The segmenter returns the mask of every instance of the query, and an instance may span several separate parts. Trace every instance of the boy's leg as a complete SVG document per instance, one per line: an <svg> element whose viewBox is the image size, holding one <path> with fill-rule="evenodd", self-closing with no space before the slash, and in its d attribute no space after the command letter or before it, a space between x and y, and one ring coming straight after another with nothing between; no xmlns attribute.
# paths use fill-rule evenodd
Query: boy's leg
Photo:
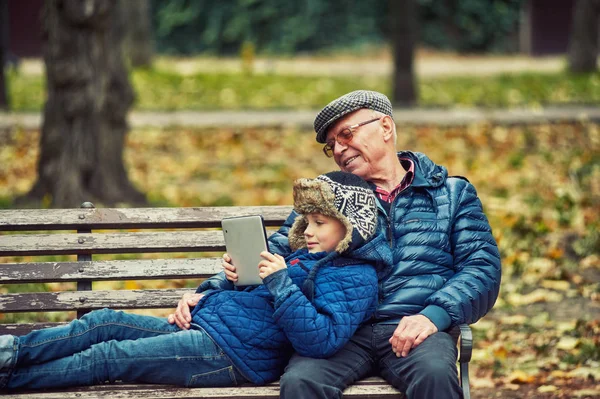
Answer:
<svg viewBox="0 0 600 399"><path fill-rule="evenodd" d="M9 378L7 388L28 388L32 389L102 384L115 381L172 384L183 386L233 386L246 381L235 369L229 359L203 329L178 332L134 340L117 341L113 340L96 344L80 353L44 363L21 367L17 367Z"/></svg>
<svg viewBox="0 0 600 399"><path fill-rule="evenodd" d="M373 367L372 348L372 325L366 325L359 329L347 344L338 352L327 359L317 359L300 356L295 354L290 361L280 381L280 398L299 399L305 398L309 399L326 398L341 398L343 390L352 383L369 374Z"/></svg>
<svg viewBox="0 0 600 399"><path fill-rule="evenodd" d="M381 376L395 387L404 392L408 398L462 398L462 390L459 384L456 365L457 353L456 345L452 337L444 332L439 332L430 336L417 347L412 349L407 357L398 357L392 352L391 345L388 341L397 326L393 324L381 324L377 326L378 332L374 335L378 337L376 341L380 372Z"/></svg>
<svg viewBox="0 0 600 399"><path fill-rule="evenodd" d="M74 354L82 351L97 343L112 340L125 340L149 337L175 332L181 330L175 325L171 325L164 318L160 318L126 313L109 309L103 309L88 313L81 318L63 326L34 331L22 337L17 337L17 350L16 367L24 367L28 365L42 363Z"/></svg>

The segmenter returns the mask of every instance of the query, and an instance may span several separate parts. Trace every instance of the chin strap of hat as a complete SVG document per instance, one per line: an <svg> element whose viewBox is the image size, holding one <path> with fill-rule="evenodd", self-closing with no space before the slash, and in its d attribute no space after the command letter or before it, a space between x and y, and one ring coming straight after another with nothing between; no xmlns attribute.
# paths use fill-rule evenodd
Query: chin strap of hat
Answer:
<svg viewBox="0 0 600 399"><path fill-rule="evenodd" d="M318 261L314 264L302 286L302 291L309 301L313 302L315 293L315 281L316 275L319 269L325 264L332 261L340 255L335 251L328 254L322 259Z"/></svg>

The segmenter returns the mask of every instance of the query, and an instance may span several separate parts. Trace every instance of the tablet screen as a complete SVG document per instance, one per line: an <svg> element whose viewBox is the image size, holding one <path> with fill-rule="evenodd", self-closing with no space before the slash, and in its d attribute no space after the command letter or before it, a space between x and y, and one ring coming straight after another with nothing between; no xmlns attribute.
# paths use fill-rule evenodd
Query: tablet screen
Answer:
<svg viewBox="0 0 600 399"><path fill-rule="evenodd" d="M226 246L226 250L230 257L238 275L238 280L235 284L239 286L262 284L262 280L259 275L258 264L263 258L260 257L260 253L268 250L267 238L262 215L247 216L225 218L221 221Z"/></svg>

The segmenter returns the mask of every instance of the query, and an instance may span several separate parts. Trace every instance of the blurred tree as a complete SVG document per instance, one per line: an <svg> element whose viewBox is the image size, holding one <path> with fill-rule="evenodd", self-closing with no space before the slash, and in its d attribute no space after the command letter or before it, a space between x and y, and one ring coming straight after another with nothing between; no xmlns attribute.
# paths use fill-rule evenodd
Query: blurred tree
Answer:
<svg viewBox="0 0 600 399"><path fill-rule="evenodd" d="M417 37L418 20L417 5L415 0L405 0L403 1L391 0L389 2L390 11L389 15L390 21L390 29L392 49L394 61L394 67L392 95L392 101L395 105L404 106L411 106L416 103L417 93L414 70L414 50Z"/></svg>
<svg viewBox="0 0 600 399"><path fill-rule="evenodd" d="M8 1L0 1L0 110L9 110L9 101L7 91L6 77L5 72L6 56L8 52Z"/></svg>
<svg viewBox="0 0 600 399"><path fill-rule="evenodd" d="M125 27L124 48L125 54L130 61L132 66L137 67L147 67L151 66L154 52L151 28L151 13L149 0L129 0L117 2L120 8L120 15L123 21Z"/></svg>
<svg viewBox="0 0 600 399"><path fill-rule="evenodd" d="M600 0L577 0L574 8L572 29L569 46L568 55L569 70L573 72L591 72L597 69L598 46L600 7Z"/></svg>
<svg viewBox="0 0 600 399"><path fill-rule="evenodd" d="M122 57L122 45L123 29L116 14L118 10L116 0L47 0L42 11L43 50L46 67L48 99L45 106L38 165L38 179L29 193L18 202L41 201L54 207L77 207L84 201L95 201L105 205L112 205L122 202L141 204L145 202L145 196L135 189L128 179L123 160L124 139L127 131L126 114L135 99Z"/></svg>

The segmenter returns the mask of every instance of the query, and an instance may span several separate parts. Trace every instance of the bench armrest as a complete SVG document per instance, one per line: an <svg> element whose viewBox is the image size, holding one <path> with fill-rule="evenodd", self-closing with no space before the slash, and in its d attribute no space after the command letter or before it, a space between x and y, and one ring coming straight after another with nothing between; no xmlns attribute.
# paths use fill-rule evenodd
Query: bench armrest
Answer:
<svg viewBox="0 0 600 399"><path fill-rule="evenodd" d="M459 374L461 386L463 390L463 399L470 399L470 392L468 368L468 364L472 357L473 343L473 337L471 328L466 324L462 324L458 326L459 330L458 342L459 350Z"/></svg>

